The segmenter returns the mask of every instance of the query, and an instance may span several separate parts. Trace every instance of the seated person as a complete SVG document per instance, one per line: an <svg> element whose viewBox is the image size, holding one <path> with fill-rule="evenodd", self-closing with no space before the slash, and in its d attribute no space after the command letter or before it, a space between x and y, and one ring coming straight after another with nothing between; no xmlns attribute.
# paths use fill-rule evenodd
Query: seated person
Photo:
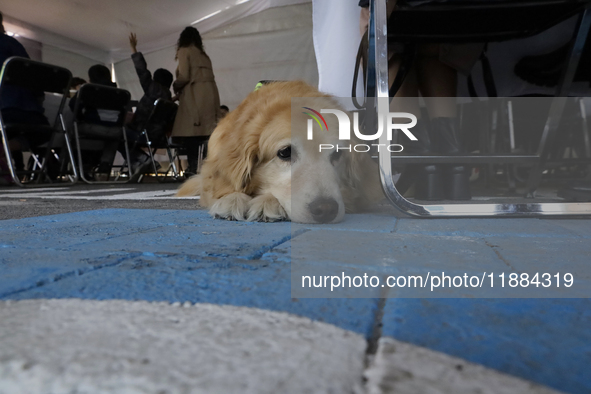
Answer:
<svg viewBox="0 0 591 394"><path fill-rule="evenodd" d="M87 83L85 80L79 77L75 77L73 78L72 79L70 89L70 97L74 97L72 96L80 89L83 84Z"/></svg>
<svg viewBox="0 0 591 394"><path fill-rule="evenodd" d="M105 145L100 156L97 172L105 174L110 173L112 164L119 146L121 133L120 128L115 127L119 121L117 112L113 111L81 107L75 116L83 122L79 128L80 137L94 138L104 141ZM88 71L90 83L114 87L118 86L111 81L111 72L105 65L93 65ZM78 95L78 91L70 100L69 106L73 112L75 109ZM85 173L89 173L94 164L85 163Z"/></svg>
<svg viewBox="0 0 591 394"><path fill-rule="evenodd" d="M170 90L173 80L173 75L168 70L160 68L155 71L153 77L151 73L147 68L147 64L141 52L137 52L137 36L132 32L129 37L130 44L132 51L132 59L144 93L139 102L133 117L126 129L129 145L133 146L138 140L142 131L145 129L155 103L158 99L162 99L171 101L172 97ZM136 169L130 181L138 180L139 176L145 173L151 169L151 163L147 154L142 150L138 148L129 153L132 155L132 166ZM162 125L157 126L153 124L153 128L147 130L150 140L153 141L164 138L167 130L161 129Z"/></svg>
<svg viewBox="0 0 591 394"><path fill-rule="evenodd" d="M225 105L221 105L220 108L220 115L218 120L220 120L226 116L229 112L229 107Z"/></svg>
<svg viewBox="0 0 591 394"><path fill-rule="evenodd" d="M37 93L18 87L8 85L3 87L0 99L0 108L4 124L50 125L44 114L43 102L44 96L43 92ZM16 170L20 171L24 170L24 163L21 149L27 145L31 148L47 143L51 137L50 132L24 134L14 129L7 129L8 143L14 159ZM2 15L0 12L0 64L10 57L15 56L30 58L23 46L14 38L6 35L2 21ZM3 149L0 149L0 172L7 170ZM12 181L6 179L7 183Z"/></svg>

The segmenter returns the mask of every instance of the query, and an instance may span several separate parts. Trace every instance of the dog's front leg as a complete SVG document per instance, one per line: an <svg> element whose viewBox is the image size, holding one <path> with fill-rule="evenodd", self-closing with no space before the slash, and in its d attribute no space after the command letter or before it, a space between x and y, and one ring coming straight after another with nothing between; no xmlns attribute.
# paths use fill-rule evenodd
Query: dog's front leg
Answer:
<svg viewBox="0 0 591 394"><path fill-rule="evenodd" d="M249 208L249 202L253 199L246 194L238 192L234 192L218 199L212 205L209 211L211 215L217 218L223 218L229 220L237 220L241 221L246 220Z"/></svg>
<svg viewBox="0 0 591 394"><path fill-rule="evenodd" d="M275 221L289 220L288 215L277 199L271 194L263 194L252 199L249 203L249 208L247 220L250 221L277 222Z"/></svg>

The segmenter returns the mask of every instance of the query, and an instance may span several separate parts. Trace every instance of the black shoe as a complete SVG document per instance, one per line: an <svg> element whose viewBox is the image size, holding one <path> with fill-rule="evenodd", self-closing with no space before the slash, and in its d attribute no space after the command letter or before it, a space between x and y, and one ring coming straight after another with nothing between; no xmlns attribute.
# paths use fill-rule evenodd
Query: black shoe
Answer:
<svg viewBox="0 0 591 394"><path fill-rule="evenodd" d="M96 171L98 173L105 174L109 174L111 171L111 164L107 162L101 162L97 168Z"/></svg>
<svg viewBox="0 0 591 394"><path fill-rule="evenodd" d="M415 193L414 198L422 200L442 200L444 197L443 190L443 174L440 166L434 165L408 164L404 169L396 185L397 189L402 196L414 183L415 187ZM418 141L410 141L403 143L404 151L411 155L414 154L427 154L436 151L434 141L429 134L423 122L419 122L412 130Z"/></svg>
<svg viewBox="0 0 591 394"><path fill-rule="evenodd" d="M128 182L131 183L137 183L142 175L149 173L153 170L153 165L151 159L147 158L149 159L145 161L142 164L138 165L130 178ZM156 163L156 169L157 171L161 167L159 163Z"/></svg>
<svg viewBox="0 0 591 394"><path fill-rule="evenodd" d="M197 174L196 170L192 170L188 169L183 172L185 179L188 179L193 176L197 175Z"/></svg>
<svg viewBox="0 0 591 394"><path fill-rule="evenodd" d="M96 181L101 182L109 181L109 180L111 173L111 164L107 162L101 162L95 170L92 178Z"/></svg>
<svg viewBox="0 0 591 394"><path fill-rule="evenodd" d="M470 168L461 164L444 165L445 198L451 200L470 200L471 196L469 182L470 172ZM439 151L441 154L452 155L460 155L463 151L459 138L455 118L450 118L440 117L431 120L432 135L437 136Z"/></svg>

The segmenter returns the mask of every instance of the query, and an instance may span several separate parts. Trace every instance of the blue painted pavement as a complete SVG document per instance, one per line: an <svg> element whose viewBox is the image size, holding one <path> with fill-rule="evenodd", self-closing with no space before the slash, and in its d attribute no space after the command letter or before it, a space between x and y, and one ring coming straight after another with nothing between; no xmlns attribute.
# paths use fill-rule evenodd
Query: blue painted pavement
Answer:
<svg viewBox="0 0 591 394"><path fill-rule="evenodd" d="M485 219L416 220L396 218L390 215L348 215L346 221L338 225L303 226L286 223L247 223L215 220L203 211L132 210L109 209L25 219L0 221L0 299L67 298L199 302L255 307L292 313L332 324L370 337L375 325L382 326L382 334L447 353L568 392L591 393L591 303L589 299L387 299L381 322L377 298L291 298L291 265L296 260L309 266L328 267L346 258L358 261L349 268L359 271L401 272L402 266L425 270L467 270L471 268L517 272L532 264L546 270L559 270L566 261L574 268L591 264L591 220Z"/></svg>

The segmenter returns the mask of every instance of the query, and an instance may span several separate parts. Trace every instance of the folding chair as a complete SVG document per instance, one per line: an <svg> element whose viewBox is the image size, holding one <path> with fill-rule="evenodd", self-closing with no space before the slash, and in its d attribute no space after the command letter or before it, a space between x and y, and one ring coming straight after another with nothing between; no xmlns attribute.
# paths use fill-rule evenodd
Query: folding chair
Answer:
<svg viewBox="0 0 591 394"><path fill-rule="evenodd" d="M160 183L172 169L174 180L178 180L180 176L176 166L175 161L178 155L172 153L173 146L169 142L167 136L167 132L171 129L175 119L178 108L178 105L168 100L158 99L155 103L153 109L141 135L146 142L138 141L140 147L146 147L153 165L154 174ZM164 172L162 178L159 174L156 162L154 158L154 153L159 149L166 149L170 164L166 171Z"/></svg>
<svg viewBox="0 0 591 394"><path fill-rule="evenodd" d="M47 174L47 165L51 154L57 156L57 150L62 147L65 142L73 174L68 176L70 183L77 183L78 176L73 154L63 118L63 109L69 94L69 88L72 77L71 72L64 68L20 57L11 57L4 62L0 76L0 91L10 86L28 90L32 92L42 92L57 93L61 95L61 100L52 126L16 124L6 124L0 113L0 125L4 150L8 167L14 183L20 186L31 186L31 182L23 183L19 177L12 162L12 154L9 146L8 131L15 131L22 135L26 138L35 133L51 133L49 141L43 145L22 147L32 153L35 164L32 170L27 172L36 183L45 178L51 180ZM65 157L61 157L61 175L66 164ZM37 154L40 151L45 153L41 161Z"/></svg>
<svg viewBox="0 0 591 394"><path fill-rule="evenodd" d="M591 215L591 204L577 203L478 204L448 204L420 205L405 199L395 187L392 170L392 158L401 163L445 164L464 163L530 163L533 167L529 188L531 195L537 186L548 148L546 143L556 132L570 86L586 39L591 25L591 12L585 8L589 4L589 0L494 0L484 1L460 0L448 3L435 3L395 10L387 21L386 0L370 0L369 46L366 97L376 99L375 108L367 108L370 127L375 123L376 115L389 113L389 100L401 85L412 61L412 54L407 56L390 90L388 82L388 42L404 42L411 47L418 42L488 42L528 36L540 32L573 15L580 14L576 30L572 38L569 61L560 82L556 97L553 102L537 155L504 155L488 156L484 155L440 156L393 156L386 150L380 150L378 157L382 184L385 194L395 207L408 214L421 217L533 216L556 215ZM438 24L425 23L423 18L429 15L437 18ZM380 136L380 144L388 144L386 132ZM457 21L472 21L468 25Z"/></svg>
<svg viewBox="0 0 591 394"><path fill-rule="evenodd" d="M78 162L80 174L83 181L90 184L96 184L117 183L126 166L129 173L130 171L129 162L130 152L127 140L124 124L128 106L131 98L130 93L125 90L97 84L85 84L79 89L74 110L74 134L78 156ZM81 135L80 131L81 125L87 125L96 128L96 124L84 121L84 114L82 110L88 108L98 111L100 116L101 111L110 111L110 113L116 120L112 122L114 126L101 126L114 134L113 140L123 141L127 158L120 167L119 173L114 181L94 181L87 178L84 170L83 151L91 150L100 150L104 147L101 142L112 139L98 134L94 135ZM128 181L129 178L123 181Z"/></svg>

